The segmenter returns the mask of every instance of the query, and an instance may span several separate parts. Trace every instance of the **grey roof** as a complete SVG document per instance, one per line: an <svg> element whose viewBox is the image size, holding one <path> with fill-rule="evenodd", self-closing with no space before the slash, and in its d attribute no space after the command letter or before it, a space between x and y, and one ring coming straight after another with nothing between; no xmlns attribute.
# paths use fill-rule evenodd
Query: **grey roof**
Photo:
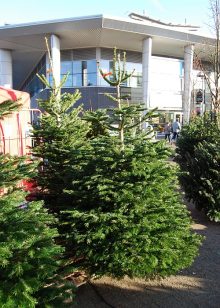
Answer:
<svg viewBox="0 0 220 308"><path fill-rule="evenodd" d="M211 39L200 35L177 29L175 27L168 29L158 24L154 24L150 25L140 21L128 18L121 18L100 15L90 16L44 21L13 25L6 25L0 28L0 48L12 50L13 60L13 71L16 76L15 82L15 86L19 87L41 58L46 51L45 41L45 37L55 33L60 39L61 49L68 49L94 47L101 47L112 48L115 46L121 49L141 52L143 39L150 36L153 38L153 44L152 51L154 55L171 56L171 57L182 58L185 45L190 44L202 45L208 40L212 43Z"/></svg>

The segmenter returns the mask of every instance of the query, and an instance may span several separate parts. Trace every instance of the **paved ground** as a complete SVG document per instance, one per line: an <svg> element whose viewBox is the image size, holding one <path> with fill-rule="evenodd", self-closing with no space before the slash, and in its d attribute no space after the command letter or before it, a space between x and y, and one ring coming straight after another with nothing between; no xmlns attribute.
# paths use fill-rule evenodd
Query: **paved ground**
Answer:
<svg viewBox="0 0 220 308"><path fill-rule="evenodd" d="M216 308L220 308L220 224L209 222L203 214L191 208L193 218L195 222L193 228L199 233L206 236L206 239L201 247L200 254L190 268L181 272L177 275L158 281L131 280L127 279L119 281L108 278L109 277L94 281L90 284L85 284L79 287L76 300L77 304L73 307L82 308L106 308L110 307L121 308L152 308L156 307L169 308L192 308L190 307L206 308L211 307Z"/></svg>

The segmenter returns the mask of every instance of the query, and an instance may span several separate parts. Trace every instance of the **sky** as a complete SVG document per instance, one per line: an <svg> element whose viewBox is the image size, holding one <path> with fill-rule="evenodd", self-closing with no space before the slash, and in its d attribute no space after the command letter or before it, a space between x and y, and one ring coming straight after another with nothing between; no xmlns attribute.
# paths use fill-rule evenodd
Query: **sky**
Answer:
<svg viewBox="0 0 220 308"><path fill-rule="evenodd" d="M152 18L159 19L162 21L177 23L184 23L201 26L204 33L207 31L207 24L210 24L209 0L102 0L35 0L3 0L1 4L0 25L9 24L16 24L47 20L58 19L101 14L121 17L126 18L130 12L134 12L147 15Z"/></svg>

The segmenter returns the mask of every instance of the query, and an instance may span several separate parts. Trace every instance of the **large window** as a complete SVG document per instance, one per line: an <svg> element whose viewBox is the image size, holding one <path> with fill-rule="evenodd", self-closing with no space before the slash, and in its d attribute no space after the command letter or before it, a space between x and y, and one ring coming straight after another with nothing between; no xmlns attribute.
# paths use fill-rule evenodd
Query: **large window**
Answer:
<svg viewBox="0 0 220 308"><path fill-rule="evenodd" d="M92 86L96 86L97 84L97 65L96 60L74 60L72 61L62 61L61 64L61 78L65 76L64 75L68 74L67 80L66 81L64 85L64 87L71 87Z"/></svg>
<svg viewBox="0 0 220 308"><path fill-rule="evenodd" d="M68 75L65 83L63 87L71 87L94 86L109 86L109 84L103 79L98 71L98 67L97 62L95 58L95 48L76 50L71 50L61 51L61 79L66 75ZM133 59L129 59L129 60L126 64L126 69L129 74L134 70L135 70L131 78L124 82L123 87L130 87L134 88L142 86L142 64L137 62L137 58L133 63ZM106 50L102 50L103 54L102 54L105 59L101 59L99 64L104 73L108 73L112 71L112 50L109 50L106 54ZM49 77L50 82L52 82L52 78L51 73Z"/></svg>

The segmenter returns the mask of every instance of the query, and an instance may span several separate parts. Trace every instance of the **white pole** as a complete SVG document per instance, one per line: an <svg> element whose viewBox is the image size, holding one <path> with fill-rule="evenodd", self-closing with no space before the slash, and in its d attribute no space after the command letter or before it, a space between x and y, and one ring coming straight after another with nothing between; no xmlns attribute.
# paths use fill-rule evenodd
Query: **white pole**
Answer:
<svg viewBox="0 0 220 308"><path fill-rule="evenodd" d="M145 109L144 114L145 115L150 108L150 80L151 66L152 46L152 39L153 38L149 37L143 40L142 51L142 96ZM148 125L148 123L144 122L143 125L143 129L147 129L146 128Z"/></svg>
<svg viewBox="0 0 220 308"><path fill-rule="evenodd" d="M183 104L183 122L185 123L189 123L190 113L191 100L192 84L192 79L193 61L194 45L189 45L184 47L184 85Z"/></svg>
<svg viewBox="0 0 220 308"><path fill-rule="evenodd" d="M152 39L153 38L149 37L143 40L142 51L142 86L143 102L146 109L148 110L150 106L150 76L151 66L152 46Z"/></svg>
<svg viewBox="0 0 220 308"><path fill-rule="evenodd" d="M60 54L60 42L59 38L55 35L51 35L51 51L52 65L53 73L55 81L55 86L59 86L60 82L61 63Z"/></svg>

